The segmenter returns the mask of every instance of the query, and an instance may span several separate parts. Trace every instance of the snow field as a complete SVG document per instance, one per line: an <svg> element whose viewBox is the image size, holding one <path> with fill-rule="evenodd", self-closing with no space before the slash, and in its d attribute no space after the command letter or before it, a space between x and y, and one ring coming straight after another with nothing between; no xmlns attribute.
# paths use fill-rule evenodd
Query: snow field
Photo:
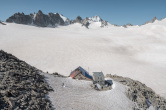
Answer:
<svg viewBox="0 0 166 110"><path fill-rule="evenodd" d="M93 83L90 81L78 80L74 80L70 78L65 78L55 77L51 76L53 75L45 74L47 80L51 87L52 86L53 87L55 91L54 92L50 92L48 96L49 96L52 103L56 109L61 110L76 110L80 109L89 110L113 110L131 110L133 105L133 102L127 98L126 94L125 93L125 86L124 86L117 82L113 82L115 86L114 87L112 90L106 91L97 91L91 88L90 85ZM64 86L62 86L63 84L64 82Z"/></svg>
<svg viewBox="0 0 166 110"><path fill-rule="evenodd" d="M115 27L111 25L104 28L100 28L98 22L94 23L94 25L91 25L90 29L87 29L79 24L75 24L67 26L59 26L55 28L43 28L32 26L22 25L11 23L7 23L7 25L0 25L0 49L12 54L32 65L46 72L47 71L51 73L56 72L68 76L70 72L79 66L81 66L86 69L89 73L101 71L105 74L116 74L120 76L129 77L135 80L138 80L154 90L158 94L166 98L166 60L166 19L160 21L156 21L140 27L134 26L126 28L120 27Z"/></svg>

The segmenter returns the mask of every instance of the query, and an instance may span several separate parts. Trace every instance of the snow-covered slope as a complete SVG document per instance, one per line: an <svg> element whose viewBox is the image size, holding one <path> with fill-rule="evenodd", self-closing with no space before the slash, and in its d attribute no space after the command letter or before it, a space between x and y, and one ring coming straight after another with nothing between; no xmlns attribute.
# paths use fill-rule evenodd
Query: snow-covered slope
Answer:
<svg viewBox="0 0 166 110"><path fill-rule="evenodd" d="M4 49L3 50L13 54L19 58L40 69L44 71L53 72L58 72L64 75L69 75L71 71L75 69L76 67L81 66L91 73L97 71L103 71L104 74L115 74L132 78L140 81L150 87L155 91L162 96L166 97L166 59L166 19L161 21L157 21L141 26L134 26L126 28L121 27L109 26L106 28L93 28L87 29L81 26L81 24L77 23L66 26L60 26L56 28L43 28L24 25L15 24L11 23L7 23L7 25L0 25L0 49Z"/></svg>
<svg viewBox="0 0 166 110"><path fill-rule="evenodd" d="M61 14L59 14L60 16L63 20L65 24L65 25L69 25L71 21L70 20L69 18L65 17Z"/></svg>
<svg viewBox="0 0 166 110"><path fill-rule="evenodd" d="M104 21L99 17L101 16L92 16L94 17L90 17L89 20L95 22L99 22Z"/></svg>
<svg viewBox="0 0 166 110"><path fill-rule="evenodd" d="M89 24L88 28L93 28L106 27L112 25L106 21L102 20L100 16L94 16L89 18L88 17L87 22L89 22Z"/></svg>
<svg viewBox="0 0 166 110"><path fill-rule="evenodd" d="M92 81L76 80L74 80L70 78L66 78L54 77L53 75L45 74L47 80L51 87L53 87L55 91L54 92L50 92L48 96L49 96L52 103L56 109L61 110L105 110L132 110L132 108L134 105L134 103L130 100L127 97L125 93L126 90L124 85L121 84L117 82L113 82L113 88L112 90L104 91L97 91L91 88Z"/></svg>

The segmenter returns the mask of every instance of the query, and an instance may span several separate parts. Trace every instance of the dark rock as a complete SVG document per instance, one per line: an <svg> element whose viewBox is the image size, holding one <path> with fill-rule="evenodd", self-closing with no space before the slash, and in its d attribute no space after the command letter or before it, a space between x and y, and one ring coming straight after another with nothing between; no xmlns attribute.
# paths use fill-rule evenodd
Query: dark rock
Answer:
<svg viewBox="0 0 166 110"><path fill-rule="evenodd" d="M7 25L1 21L0 20L0 24L5 25Z"/></svg>
<svg viewBox="0 0 166 110"><path fill-rule="evenodd" d="M157 17L155 17L150 21L148 21L144 23L144 25L150 23L154 23L157 19Z"/></svg>
<svg viewBox="0 0 166 110"><path fill-rule="evenodd" d="M35 15L33 23L38 26L45 27L49 25L49 17L43 14L41 10L40 9L36 15Z"/></svg>
<svg viewBox="0 0 166 110"><path fill-rule="evenodd" d="M37 26L44 27L51 26L55 26L56 24L59 25L64 25L64 21L63 20L58 13L54 14L55 13L49 13L48 15L42 14L44 13L40 10L39 9L38 13L34 14L31 13L30 15L26 15L23 13L19 14L21 13L17 13L7 19L6 22L12 23L12 22L20 24L33 24Z"/></svg>
<svg viewBox="0 0 166 110"><path fill-rule="evenodd" d="M90 25L89 20L87 17L83 20L82 21L82 26L85 26L87 29L89 25Z"/></svg>
<svg viewBox="0 0 166 110"><path fill-rule="evenodd" d="M56 72L52 74L56 77L61 77L66 78L66 76L64 76L60 74L59 74Z"/></svg>
<svg viewBox="0 0 166 110"><path fill-rule="evenodd" d="M49 22L52 23L50 24L54 26L55 24L64 25L64 21L63 20L58 13L54 14L53 13L49 13L48 15L49 17Z"/></svg>
<svg viewBox="0 0 166 110"><path fill-rule="evenodd" d="M79 16L78 15L74 21L74 23L82 23L82 18Z"/></svg>
<svg viewBox="0 0 166 110"><path fill-rule="evenodd" d="M122 26L125 28L127 28L129 26L133 26L133 25L129 23L125 25Z"/></svg>
<svg viewBox="0 0 166 110"><path fill-rule="evenodd" d="M52 108L51 103L45 96L46 95L47 95L49 91L52 91L51 87L48 84L44 78L44 76L40 74L41 71L29 65L25 62L20 60L12 55L0 50L0 74L1 78L0 83L0 110L5 109L5 110L21 109L28 109L26 108L33 109L38 109L49 110ZM43 99L42 101L40 100Z"/></svg>
<svg viewBox="0 0 166 110"><path fill-rule="evenodd" d="M32 17L29 15L24 15L24 13L19 14L21 13L15 13L15 14L7 19L6 22L12 23L13 22L20 24L31 24L32 22Z"/></svg>
<svg viewBox="0 0 166 110"><path fill-rule="evenodd" d="M151 23L155 22L157 19L157 17L155 17L149 22Z"/></svg>
<svg viewBox="0 0 166 110"><path fill-rule="evenodd" d="M108 25L108 22L106 21L102 21L101 23L101 27L104 27Z"/></svg>
<svg viewBox="0 0 166 110"><path fill-rule="evenodd" d="M136 102L139 107L139 108L147 110L146 109L151 105L155 108L159 107L161 110L165 110L166 108L166 103L163 97L161 97L158 95L150 88L138 81L133 80L129 78L119 76L115 75L107 74L106 77L109 77L116 81L117 81L127 86L128 86L127 92L126 93L129 98L130 99L135 102Z"/></svg>

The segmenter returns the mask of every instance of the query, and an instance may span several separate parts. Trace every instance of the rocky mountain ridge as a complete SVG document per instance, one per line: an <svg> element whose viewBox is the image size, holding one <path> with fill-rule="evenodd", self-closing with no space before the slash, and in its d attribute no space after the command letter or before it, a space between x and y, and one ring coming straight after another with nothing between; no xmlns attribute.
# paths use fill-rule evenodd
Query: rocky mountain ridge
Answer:
<svg viewBox="0 0 166 110"><path fill-rule="evenodd" d="M13 23L24 24L29 25L29 24L38 26L43 27L53 26L60 25L68 25L76 23L79 23L88 28L89 25L93 22L100 22L101 24L100 28L101 27L103 27L108 25L108 22L103 20L98 16L95 16L90 18L86 17L87 18L83 19L79 16L75 18L77 19L73 20L71 20L58 13L48 13L48 15L44 14L43 13L40 9L35 15L35 13L33 14L31 13L30 15L26 15L23 13L16 13L7 19L6 22L10 23L15 22Z"/></svg>
<svg viewBox="0 0 166 110"><path fill-rule="evenodd" d="M82 17L78 16L73 20L69 20L71 19L65 17L61 14L57 13L53 13L43 14L43 13L40 9L37 13L33 13L32 15L32 13L28 15L26 15L23 13L16 13L7 19L6 22L11 23L13 22L19 24L31 25L35 25L41 27L56 27L58 25L65 26L63 25L68 25L76 23L80 23L81 25L87 27L85 28L89 28L90 25L96 22L100 23L100 27L103 27L108 26L109 22L102 19L101 18L100 16L86 17L84 20ZM118 26L118 27L122 26L122 27L126 28L130 26L135 26L129 23L128 24L122 25L118 25L114 24L114 26ZM148 21L143 24L144 25L146 24L155 22L158 19L155 17L150 21ZM1 24L3 23L1 22L0 22Z"/></svg>
<svg viewBox="0 0 166 110"><path fill-rule="evenodd" d="M158 20L156 16L150 21L148 21L144 23L144 25L149 23L153 23L157 20Z"/></svg>

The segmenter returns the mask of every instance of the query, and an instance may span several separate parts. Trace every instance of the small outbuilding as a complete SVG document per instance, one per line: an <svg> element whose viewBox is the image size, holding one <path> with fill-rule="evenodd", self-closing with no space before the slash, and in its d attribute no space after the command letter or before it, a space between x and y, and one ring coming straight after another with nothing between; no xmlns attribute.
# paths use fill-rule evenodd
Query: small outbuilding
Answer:
<svg viewBox="0 0 166 110"><path fill-rule="evenodd" d="M97 83L101 85L105 85L105 83L104 74L101 72L93 72L93 83L96 84Z"/></svg>
<svg viewBox="0 0 166 110"><path fill-rule="evenodd" d="M79 67L75 69L75 70L71 72L70 77L74 78L72 79L84 80L88 80L92 81L93 80L92 76L90 76L88 72L80 66Z"/></svg>

